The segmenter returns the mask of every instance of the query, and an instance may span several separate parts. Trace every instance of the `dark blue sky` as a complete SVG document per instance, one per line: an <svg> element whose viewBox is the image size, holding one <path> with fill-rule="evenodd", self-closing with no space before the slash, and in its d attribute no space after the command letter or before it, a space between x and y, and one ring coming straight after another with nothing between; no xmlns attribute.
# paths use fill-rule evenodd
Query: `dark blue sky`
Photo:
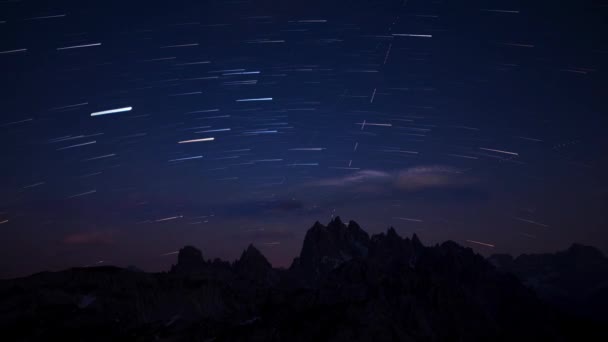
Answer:
<svg viewBox="0 0 608 342"><path fill-rule="evenodd" d="M136 265L147 270L165 270L175 259L174 252L187 243L201 247L205 256L232 260L252 241L276 266L287 266L299 251L303 235L316 219L324 223L334 215L355 220L373 234L394 226L402 235L419 234L426 244L451 239L485 254L553 251L578 241L608 250L607 216L606 65L608 58L608 5L601 1L254 1L156 1L50 2L0 1L0 242L0 277L18 276L42 270L97 264Z"/></svg>

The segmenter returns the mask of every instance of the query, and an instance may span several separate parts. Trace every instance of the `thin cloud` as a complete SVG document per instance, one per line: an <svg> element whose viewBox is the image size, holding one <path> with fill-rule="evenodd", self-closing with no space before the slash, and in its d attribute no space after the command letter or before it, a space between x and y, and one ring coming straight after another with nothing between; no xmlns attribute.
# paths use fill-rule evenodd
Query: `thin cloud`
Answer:
<svg viewBox="0 0 608 342"><path fill-rule="evenodd" d="M472 180L465 175L463 171L451 167L441 166L420 166L406 169L398 172L395 181L395 187L402 190L409 191L416 191L428 189L445 188L460 187L472 183Z"/></svg>
<svg viewBox="0 0 608 342"><path fill-rule="evenodd" d="M374 170L364 170L342 177L323 179L312 183L313 186L342 187L364 189L371 187L388 190L395 189L410 192L420 191L430 189L458 188L474 183L474 179L468 176L461 170L447 166L433 165L429 166L419 166L391 172L387 172Z"/></svg>
<svg viewBox="0 0 608 342"><path fill-rule="evenodd" d="M319 186L336 186L341 187L346 186L350 186L358 184L379 183L392 181L391 180L394 176L389 173L381 171L369 170L363 170L350 175L344 177L330 178L313 183Z"/></svg>

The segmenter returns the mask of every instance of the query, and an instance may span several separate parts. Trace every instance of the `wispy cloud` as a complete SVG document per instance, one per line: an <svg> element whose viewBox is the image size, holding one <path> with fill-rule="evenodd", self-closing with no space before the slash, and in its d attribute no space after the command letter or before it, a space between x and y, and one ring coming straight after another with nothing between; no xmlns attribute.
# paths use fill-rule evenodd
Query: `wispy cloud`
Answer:
<svg viewBox="0 0 608 342"><path fill-rule="evenodd" d="M381 171L369 170L362 170L346 176L342 177L330 178L318 181L314 183L314 185L323 186L350 186L358 184L362 184L390 182L394 176L389 173Z"/></svg>
<svg viewBox="0 0 608 342"><path fill-rule="evenodd" d="M413 191L436 188L448 188L464 186L473 182L463 171L451 167L443 166L420 166L406 169L398 172L395 179L395 186L400 189L408 191Z"/></svg>
<svg viewBox="0 0 608 342"><path fill-rule="evenodd" d="M341 177L330 178L324 179L311 183L312 186L331 187L342 187L367 189L372 186L380 190L390 190L394 189L398 190L411 192L420 191L428 189L436 189L462 187L474 183L474 179L466 175L464 171L449 166L433 165L428 166L420 166L389 172L373 170L363 170Z"/></svg>

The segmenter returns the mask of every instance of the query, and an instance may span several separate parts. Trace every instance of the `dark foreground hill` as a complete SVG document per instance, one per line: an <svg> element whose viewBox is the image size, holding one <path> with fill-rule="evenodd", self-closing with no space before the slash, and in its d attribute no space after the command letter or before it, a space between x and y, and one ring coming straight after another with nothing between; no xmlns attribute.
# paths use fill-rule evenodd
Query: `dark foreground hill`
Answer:
<svg viewBox="0 0 608 342"><path fill-rule="evenodd" d="M19 279L0 282L0 335L3 341L571 341L606 338L601 319L583 310L563 310L577 303L561 306L549 296L542 300L519 279L527 282L544 259L529 263L499 255L492 259L499 269L481 256L450 241L427 248L415 237L402 239L393 229L371 237L352 221L347 225L336 218L326 226L317 223L307 232L300 255L288 270L274 269L257 249L251 245L234 264L219 260L205 260L201 251L193 247L180 249L177 264L167 273L146 273L112 267L78 268L55 273L46 272ZM584 285L562 285L564 291L582 291ZM603 268L607 261L600 253L603 263L596 257L594 267ZM559 273L561 268L554 266L551 271ZM550 278L561 285L559 276Z"/></svg>
<svg viewBox="0 0 608 342"><path fill-rule="evenodd" d="M564 312L589 319L608 321L608 259L600 251L595 248L574 243L569 249L552 254L538 254L524 255L514 258L509 255L495 255L489 258L489 261L502 271L514 274L527 286L534 289L540 298L552 304Z"/></svg>

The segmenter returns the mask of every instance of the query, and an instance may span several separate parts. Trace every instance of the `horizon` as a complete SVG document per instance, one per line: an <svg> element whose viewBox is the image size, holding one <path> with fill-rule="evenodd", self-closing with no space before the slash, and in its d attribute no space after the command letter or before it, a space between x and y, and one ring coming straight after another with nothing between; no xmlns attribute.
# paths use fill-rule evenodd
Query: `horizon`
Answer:
<svg viewBox="0 0 608 342"><path fill-rule="evenodd" d="M219 260L233 264L237 262L245 251L251 246L258 250L269 262L274 269L281 270L288 270L293 264L294 260L300 256L300 250L296 251L292 259L287 263L278 265L269 260L264 252L264 247L251 242L230 259L225 259L215 256L206 254L205 251L198 246L190 244L183 245L178 250L166 253L160 256L171 258L169 265L166 269L149 269L143 268L136 264L131 263L121 264L114 264L105 260L102 262L89 265L75 265L53 270L41 270L31 273L9 277L4 277L0 275L0 280L6 280L23 278L40 273L51 272L60 272L78 268L105 267L116 267L126 269L133 267L138 270L147 273L164 273L169 272L172 267L177 264L177 258L180 251L186 247L193 247L201 252L205 262L211 262L215 260ZM424 247L436 247L448 242L454 242L462 247L470 249L475 253L481 255L486 259L490 258L497 255L508 255L516 259L521 256L528 255L539 255L548 254L553 255L560 252L566 252L576 245L593 248L606 256L606 252L594 246L582 244L575 242L564 248L555 251L522 253L514 255L509 253L492 253L494 247L485 245L477 241L464 241L464 243L452 240L447 240L434 243L427 243L414 232L409 235L403 236L392 226L383 231L372 234L363 227L359 227L369 235L370 239L377 235L384 235L391 229L395 230L398 236L403 239L411 239L415 236L418 238ZM326 224L321 222L317 221L307 229L307 232L319 223L325 228L337 220L346 226L352 223L359 224L354 220L343 221L340 216L335 216L329 220Z"/></svg>

